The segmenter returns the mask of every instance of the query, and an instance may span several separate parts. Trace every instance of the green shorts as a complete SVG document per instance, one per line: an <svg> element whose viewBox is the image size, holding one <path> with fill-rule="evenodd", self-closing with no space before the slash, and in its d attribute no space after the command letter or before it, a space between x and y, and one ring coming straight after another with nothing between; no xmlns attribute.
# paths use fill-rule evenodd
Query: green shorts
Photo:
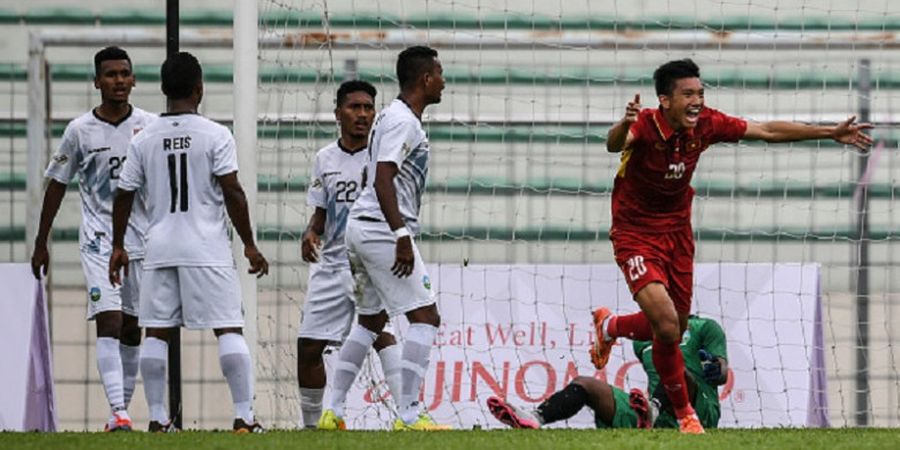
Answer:
<svg viewBox="0 0 900 450"><path fill-rule="evenodd" d="M630 395L617 387L611 386L613 392L615 403L615 413L611 424L604 423L595 413L595 424L597 428L637 428L638 414L630 407Z"/></svg>
<svg viewBox="0 0 900 450"><path fill-rule="evenodd" d="M704 428L711 429L717 427L720 416L720 404L717 397L719 392L703 389L697 393L693 403L694 408ZM654 428L678 428L678 423L675 417L669 412L664 412L659 415L654 423ZM627 403L627 394L626 396L626 405Z"/></svg>

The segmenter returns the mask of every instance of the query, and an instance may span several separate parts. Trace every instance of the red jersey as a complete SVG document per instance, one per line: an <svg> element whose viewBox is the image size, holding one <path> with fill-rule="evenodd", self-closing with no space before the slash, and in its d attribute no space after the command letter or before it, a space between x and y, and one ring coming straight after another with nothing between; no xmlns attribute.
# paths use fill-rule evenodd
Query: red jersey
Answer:
<svg viewBox="0 0 900 450"><path fill-rule="evenodd" d="M630 147L623 150L619 169L616 176L612 198L612 229L634 230L648 233L672 231L690 225L692 200L695 192L690 183L701 153L711 145L720 142L736 142L744 136L748 123L742 119L729 116L713 109L704 107L701 111L696 126L677 133L670 127L659 109L648 108L641 111L636 122L629 128L634 138Z"/></svg>

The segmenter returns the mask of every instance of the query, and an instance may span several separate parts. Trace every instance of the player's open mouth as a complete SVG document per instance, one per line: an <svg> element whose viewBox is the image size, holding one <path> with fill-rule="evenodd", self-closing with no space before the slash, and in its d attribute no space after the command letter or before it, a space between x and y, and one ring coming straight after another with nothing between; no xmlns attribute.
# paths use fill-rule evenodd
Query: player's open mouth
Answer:
<svg viewBox="0 0 900 450"><path fill-rule="evenodd" d="M685 116L688 121L692 123L696 122L699 116L702 106L696 106L694 107L689 107L686 111Z"/></svg>

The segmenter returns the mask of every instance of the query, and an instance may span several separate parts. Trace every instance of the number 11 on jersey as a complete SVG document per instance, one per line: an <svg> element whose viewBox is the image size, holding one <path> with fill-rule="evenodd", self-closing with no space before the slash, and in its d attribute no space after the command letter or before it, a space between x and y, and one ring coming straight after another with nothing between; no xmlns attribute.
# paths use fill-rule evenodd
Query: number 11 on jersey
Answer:
<svg viewBox="0 0 900 450"><path fill-rule="evenodd" d="M175 213L176 211L185 212L188 210L188 187L187 164L187 153L180 153L177 161L176 154L168 154L168 163L169 181L171 201L170 204L170 213Z"/></svg>

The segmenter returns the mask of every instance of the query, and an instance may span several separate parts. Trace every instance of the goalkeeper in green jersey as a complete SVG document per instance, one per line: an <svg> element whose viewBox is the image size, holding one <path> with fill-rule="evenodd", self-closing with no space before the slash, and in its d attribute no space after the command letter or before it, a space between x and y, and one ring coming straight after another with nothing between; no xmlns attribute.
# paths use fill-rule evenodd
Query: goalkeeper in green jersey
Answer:
<svg viewBox="0 0 900 450"><path fill-rule="evenodd" d="M648 377L648 390L652 395L649 402L641 390L633 389L628 393L603 381L590 377L580 376L532 410L515 406L498 397L489 397L487 404L490 411L499 421L513 428L537 429L546 424L568 419L576 414L586 405L594 411L596 427L601 428L678 428L678 423L652 361L651 341L634 341L633 348ZM727 382L727 363L726 338L720 325L713 320L691 315L688 321L688 327L683 336L680 345L685 362L689 396L704 428L716 428L720 415L720 406L717 387Z"/></svg>

